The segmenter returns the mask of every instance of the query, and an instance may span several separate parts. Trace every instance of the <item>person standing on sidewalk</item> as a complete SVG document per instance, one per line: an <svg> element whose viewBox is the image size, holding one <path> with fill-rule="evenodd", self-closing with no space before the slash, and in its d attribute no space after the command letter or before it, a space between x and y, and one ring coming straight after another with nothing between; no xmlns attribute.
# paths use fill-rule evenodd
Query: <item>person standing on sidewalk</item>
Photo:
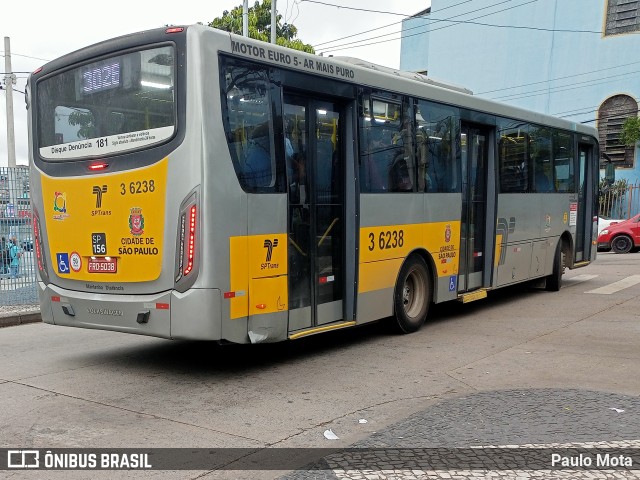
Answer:
<svg viewBox="0 0 640 480"><path fill-rule="evenodd" d="M17 244L17 237L14 235L10 240L9 256L10 258L10 278L17 278L19 269L21 253L20 248Z"/></svg>

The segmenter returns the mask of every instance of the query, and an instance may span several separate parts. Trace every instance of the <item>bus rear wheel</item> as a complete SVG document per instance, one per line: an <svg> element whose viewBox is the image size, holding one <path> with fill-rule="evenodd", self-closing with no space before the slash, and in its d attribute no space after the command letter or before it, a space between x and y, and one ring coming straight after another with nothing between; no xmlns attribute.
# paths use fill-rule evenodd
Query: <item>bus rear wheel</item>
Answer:
<svg viewBox="0 0 640 480"><path fill-rule="evenodd" d="M553 273L546 278L546 285L545 287L547 291L559 291L561 286L562 276L564 272L565 268L565 254L562 250L562 242L559 242L555 253L553 267Z"/></svg>
<svg viewBox="0 0 640 480"><path fill-rule="evenodd" d="M411 333L416 331L422 326L425 321L431 301L432 293L431 283L427 266L423 258L418 255L411 255L401 268L396 285L394 297L394 308L395 316L399 329L404 333Z"/></svg>

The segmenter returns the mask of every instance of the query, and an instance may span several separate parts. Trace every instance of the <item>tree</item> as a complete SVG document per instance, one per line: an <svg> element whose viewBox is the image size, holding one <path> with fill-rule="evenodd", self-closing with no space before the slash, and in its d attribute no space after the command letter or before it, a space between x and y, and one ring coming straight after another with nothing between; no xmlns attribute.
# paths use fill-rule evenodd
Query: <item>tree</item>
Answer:
<svg viewBox="0 0 640 480"><path fill-rule="evenodd" d="M640 141L640 118L636 117L632 117L626 119L622 126L622 130L619 137L620 138L620 142L624 144L624 145L635 146L636 142Z"/></svg>
<svg viewBox="0 0 640 480"><path fill-rule="evenodd" d="M253 7L248 8L248 29L249 37L266 42L270 42L271 20L271 0L265 0L261 3L256 0ZM282 15L277 14L276 19L276 42L278 45L310 53L315 53L313 47L297 38L298 29L292 24L282 23ZM208 26L219 29L238 34L242 34L242 4L230 11L225 10L222 16L214 19Z"/></svg>

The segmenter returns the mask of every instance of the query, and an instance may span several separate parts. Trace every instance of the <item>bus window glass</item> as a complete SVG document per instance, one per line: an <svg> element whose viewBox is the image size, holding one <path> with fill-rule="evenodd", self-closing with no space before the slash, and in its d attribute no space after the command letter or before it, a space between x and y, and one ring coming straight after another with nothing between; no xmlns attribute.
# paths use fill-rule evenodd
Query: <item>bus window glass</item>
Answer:
<svg viewBox="0 0 640 480"><path fill-rule="evenodd" d="M176 126L174 49L171 45L115 56L83 65L43 79L38 83L37 116L39 153L43 159L52 161L73 159L114 154L167 141L173 136Z"/></svg>
<svg viewBox="0 0 640 480"><path fill-rule="evenodd" d="M235 169L242 186L249 191L272 191L276 183L276 162L273 119L271 110L270 87L268 71L263 67L238 61L222 59L221 68L223 95L223 119L227 141Z"/></svg>
<svg viewBox="0 0 640 480"><path fill-rule="evenodd" d="M560 192L571 193L575 192L573 140L572 135L564 132L554 132L553 137L553 149L556 191Z"/></svg>
<svg viewBox="0 0 640 480"><path fill-rule="evenodd" d="M411 125L406 102L404 105L399 101L367 97L363 97L360 119L360 162L361 191L367 193L392 192L410 192L414 191L415 170L413 164L413 153L411 129Z"/></svg>
<svg viewBox="0 0 640 480"><path fill-rule="evenodd" d="M553 172L551 158L551 130L548 128L532 125L530 129L530 153L533 172L534 184L536 192L554 192Z"/></svg>
<svg viewBox="0 0 640 480"><path fill-rule="evenodd" d="M528 126L519 122L506 121L499 123L498 140L500 183L500 193L524 193L528 191L528 183L529 170L527 150L528 138Z"/></svg>
<svg viewBox="0 0 640 480"><path fill-rule="evenodd" d="M418 192L460 192L459 176L460 160L460 128L459 113L457 109L425 101L418 100L416 110L416 138L417 160Z"/></svg>
<svg viewBox="0 0 640 480"><path fill-rule="evenodd" d="M56 106L54 111L55 121L55 136L57 144L79 141L88 138L93 138L95 135L95 123L93 114L90 110L81 108L71 108L63 106Z"/></svg>

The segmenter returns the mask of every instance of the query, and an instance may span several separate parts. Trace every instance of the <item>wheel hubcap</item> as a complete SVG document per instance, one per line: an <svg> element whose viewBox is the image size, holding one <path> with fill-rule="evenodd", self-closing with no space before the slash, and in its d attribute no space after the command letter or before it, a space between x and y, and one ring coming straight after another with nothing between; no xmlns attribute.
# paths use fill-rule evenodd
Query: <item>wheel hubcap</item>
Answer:
<svg viewBox="0 0 640 480"><path fill-rule="evenodd" d="M413 270L408 275L403 288L403 304L406 315L413 318L416 317L420 313L426 292L425 287L425 283L422 278L421 274L417 271Z"/></svg>

